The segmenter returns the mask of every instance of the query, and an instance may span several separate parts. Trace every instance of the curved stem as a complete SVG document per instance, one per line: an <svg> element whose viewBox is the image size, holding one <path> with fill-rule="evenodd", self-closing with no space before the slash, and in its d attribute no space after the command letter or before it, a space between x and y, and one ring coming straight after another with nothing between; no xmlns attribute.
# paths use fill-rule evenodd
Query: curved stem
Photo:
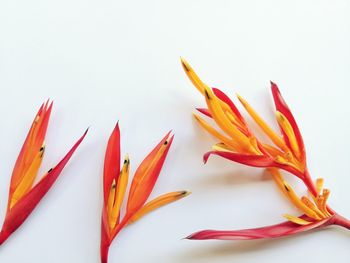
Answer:
<svg viewBox="0 0 350 263"><path fill-rule="evenodd" d="M311 177L307 168L306 169L304 173L304 177L303 181L304 183L307 187L310 192L315 196L317 196L317 190L315 185Z"/></svg>
<svg viewBox="0 0 350 263"><path fill-rule="evenodd" d="M350 230L350 220L349 220L342 216L338 214L336 214L334 220L334 224L340 226L341 226L349 230Z"/></svg>
<svg viewBox="0 0 350 263"><path fill-rule="evenodd" d="M108 257L109 247L110 245L106 243L101 243L100 251L101 259L101 263L107 263L108 261Z"/></svg>

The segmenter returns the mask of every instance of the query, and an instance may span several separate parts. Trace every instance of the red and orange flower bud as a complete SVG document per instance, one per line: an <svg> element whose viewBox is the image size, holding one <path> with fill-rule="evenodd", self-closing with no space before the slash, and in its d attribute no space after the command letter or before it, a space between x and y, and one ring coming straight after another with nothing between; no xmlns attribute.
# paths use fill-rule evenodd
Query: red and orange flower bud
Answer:
<svg viewBox="0 0 350 263"><path fill-rule="evenodd" d="M74 145L60 162L54 167L48 170L39 181L35 183L45 150L45 146L44 141L47 129L52 108L52 103L46 102L40 108L34 120L23 145L14 167L10 185L7 211L3 225L0 234L0 245L7 240L12 233L18 229L35 208L41 200L50 189L59 176L65 166L86 135L87 130L79 140Z"/></svg>
<svg viewBox="0 0 350 263"><path fill-rule="evenodd" d="M102 215L101 248L101 262L106 263L108 260L108 253L109 247L113 240L117 235L125 226L134 222L155 209L180 199L188 195L189 191L178 191L165 194L158 197L148 202L147 201L153 189L161 170L173 140L174 135L167 134L146 157L138 167L133 177L126 202L126 211L122 213L121 208L126 195L129 175L130 160L128 156L125 157L122 167L120 167L120 134L119 125L117 124L110 137L108 142L105 156L103 182L104 192L104 201Z"/></svg>

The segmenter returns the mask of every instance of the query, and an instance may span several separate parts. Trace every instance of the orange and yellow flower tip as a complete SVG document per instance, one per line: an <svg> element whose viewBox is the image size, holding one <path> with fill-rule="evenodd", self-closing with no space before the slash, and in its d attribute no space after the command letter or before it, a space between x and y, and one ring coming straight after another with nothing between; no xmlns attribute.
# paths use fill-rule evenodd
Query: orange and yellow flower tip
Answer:
<svg viewBox="0 0 350 263"><path fill-rule="evenodd" d="M67 163L86 135L87 130L66 155L56 166L48 170L39 181L38 183L34 183L41 165L45 150L45 145L44 141L52 109L53 103L48 101L42 104L34 119L23 145L14 167L11 179L8 200L7 211L0 235L0 244L7 240L10 235L20 227L20 226L31 213L48 191L56 180Z"/></svg>
<svg viewBox="0 0 350 263"><path fill-rule="evenodd" d="M121 166L120 163L120 134L119 125L117 124L109 139L105 156L104 169L104 201L102 215L101 250L101 262L104 263L108 261L108 252L110 244L119 232L122 229L127 225L132 223L154 210L189 195L189 191L177 191L164 194L148 202L147 201L154 187L172 143L174 136L169 132L155 147L146 157L137 168L132 180L130 188L128 192L128 197L126 198L127 188L129 178L130 160L127 154ZM122 208L125 199L126 208L123 214Z"/></svg>
<svg viewBox="0 0 350 263"><path fill-rule="evenodd" d="M250 116L266 136L270 143L266 143L257 138L233 102L223 91L210 87L202 81L191 66L185 59L181 58L182 65L187 76L204 97L207 108L197 108L198 111L213 121L217 128L198 115L194 114L195 119L206 131L220 141L212 147L212 150L204 155L204 163L212 155L217 155L235 162L255 167L262 167L269 170L278 186L284 194L304 215L297 217L287 214L283 215L289 222L264 228L233 231L216 231L208 230L195 233L187 238L192 239L249 239L275 237L292 234L318 227L335 224L350 228L350 222L333 211L326 203L330 193L329 189L323 189L323 179L318 179L316 184L312 181L307 168L304 144L301 134L293 115L283 98L276 84L271 81L271 89L276 109L275 115L277 123L280 129L279 133L273 130L243 97L237 95L238 100ZM301 179L310 193L311 199L305 196L299 198L295 192L282 176L279 169L289 172Z"/></svg>
<svg viewBox="0 0 350 263"><path fill-rule="evenodd" d="M213 120L220 130L216 129L198 115L194 115L196 119L202 127L219 140L226 150L232 153L232 155L226 153L225 158L232 159L239 162L242 156L249 166L249 156L255 166L259 166L257 159L261 160L260 167L269 167L273 162L273 166L292 172L302 179L307 179L308 176L306 170L305 155L303 143L299 130L289 109L284 102L276 85L273 82L272 86L276 107L276 120L280 127L281 135L274 131L259 115L243 97L237 95L239 101L251 117L266 135L272 144L262 143L252 132L239 111L233 102L225 93L218 89L211 88L201 80L187 61L182 58L181 61L187 75L192 82L203 95L207 105L207 109L200 109L200 111ZM220 154L220 150L215 150L209 154ZM256 156L263 156L264 158L258 157Z"/></svg>

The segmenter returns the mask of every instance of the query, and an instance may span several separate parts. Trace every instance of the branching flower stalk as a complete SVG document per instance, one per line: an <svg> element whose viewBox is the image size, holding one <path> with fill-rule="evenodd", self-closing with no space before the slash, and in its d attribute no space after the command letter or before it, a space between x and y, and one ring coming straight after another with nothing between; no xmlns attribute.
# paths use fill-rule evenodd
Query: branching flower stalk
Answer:
<svg viewBox="0 0 350 263"><path fill-rule="evenodd" d="M237 95L238 99L250 116L268 138L271 143L265 143L258 139L248 126L246 121L230 98L223 92L216 88L211 88L200 79L186 60L181 59L183 68L189 79L204 97L208 108L196 108L199 112L213 120L219 129L215 128L198 115L194 114L195 118L204 129L220 141L213 146L213 150L204 155L205 164L211 155L217 155L229 160L249 166L266 168L271 174L278 187L291 202L303 213L299 216L284 214L287 221L280 224L266 227L251 229L227 231L207 230L198 232L191 235L187 239L252 239L271 238L290 235L309 230L333 225L337 225L350 229L350 221L337 213L326 204L331 191L323 188L323 178L318 178L315 183L311 177L307 167L305 147L299 128L289 108L282 97L277 85L271 81L271 88L276 110L276 120L280 129L280 133L275 132L241 96ZM309 196L299 197L288 182L283 177L279 170L287 171L300 179L308 190Z"/></svg>
<svg viewBox="0 0 350 263"><path fill-rule="evenodd" d="M126 195L129 176L130 159L126 154L122 167L120 164L120 134L119 125L117 124L110 137L107 146L105 157L104 166L103 185L104 199L102 215L101 248L101 263L107 263L109 248L113 240L124 227L136 221L153 210L189 195L189 191L177 191L164 194L148 202L147 201L154 187L163 165L173 140L174 135L167 134L146 157L139 166L135 173L130 187L126 204L126 210L122 215L122 205Z"/></svg>

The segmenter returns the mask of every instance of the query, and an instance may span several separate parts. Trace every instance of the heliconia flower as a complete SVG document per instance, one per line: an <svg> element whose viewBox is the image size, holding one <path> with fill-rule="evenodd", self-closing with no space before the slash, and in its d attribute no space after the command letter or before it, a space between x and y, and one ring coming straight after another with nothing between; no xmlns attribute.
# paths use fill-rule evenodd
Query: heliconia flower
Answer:
<svg viewBox="0 0 350 263"><path fill-rule="evenodd" d="M125 212L122 214L121 208L126 195L129 176L130 161L127 154L122 165L120 165L120 133L119 126L117 123L108 141L105 157L104 166L103 182L104 196L102 216L101 245L101 262L106 263L108 260L108 254L109 248L113 240L116 236L125 226L134 222L153 210L170 203L178 200L188 195L189 191L178 191L165 194L158 197L148 202L147 201L153 189L161 170L173 140L174 136L168 133L145 158L136 170L129 189Z"/></svg>
<svg viewBox="0 0 350 263"><path fill-rule="evenodd" d="M87 129L82 136L56 166L48 170L37 183L35 182L43 157L45 149L44 141L53 104L48 101L40 107L35 117L21 150L14 167L11 179L6 216L0 234L0 245L7 240L12 233L18 229L35 208L57 179L60 174L67 163L86 135Z"/></svg>
<svg viewBox="0 0 350 263"><path fill-rule="evenodd" d="M350 229L350 221L333 211L326 203L331 192L327 189L323 189L323 179L317 179L316 184L312 180L307 167L304 143L300 131L292 114L275 83L271 82L271 88L276 110L276 119L280 130L280 134L274 131L242 97L237 95L239 101L267 137L272 144L263 142L257 138L248 126L238 109L230 98L219 89L211 88L200 79L186 60L181 59L184 70L191 81L204 97L208 108L197 108L199 112L213 120L219 129L215 128L198 115L194 114L195 118L204 129L220 141L213 146L213 150L204 154L204 163L212 155L217 155L229 160L249 166L266 168L271 174L276 184L288 199L303 213L300 217L287 214L283 216L289 221L279 224L260 228L228 231L208 230L198 232L186 237L190 239L213 239L232 240L251 239L272 238L290 235L330 225L338 225ZM309 193L310 198L306 196L299 197L282 176L279 169L285 170L301 179Z"/></svg>

